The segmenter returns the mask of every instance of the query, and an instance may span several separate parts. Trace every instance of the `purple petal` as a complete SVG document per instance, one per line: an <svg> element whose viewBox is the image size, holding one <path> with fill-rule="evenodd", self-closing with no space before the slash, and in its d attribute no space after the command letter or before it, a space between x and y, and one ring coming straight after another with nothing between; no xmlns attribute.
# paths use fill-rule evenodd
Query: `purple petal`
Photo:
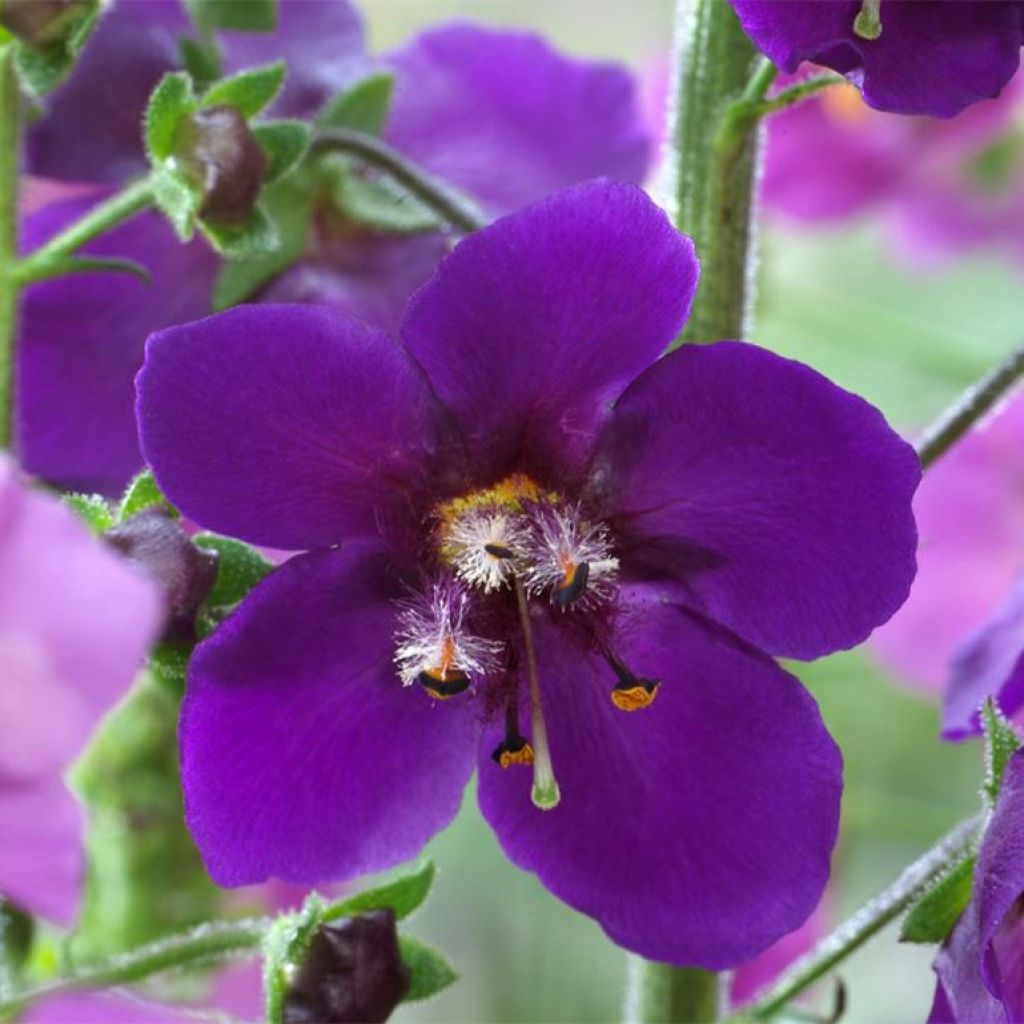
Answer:
<svg viewBox="0 0 1024 1024"><path fill-rule="evenodd" d="M276 570L194 654L180 729L187 820L214 880L233 887L273 878L310 884L382 870L417 854L429 838L452 820L473 767L476 725L472 700L436 706L422 692L402 687L392 661L398 574L377 554L356 543L342 550L298 556Z"/></svg>
<svg viewBox="0 0 1024 1024"><path fill-rule="evenodd" d="M802 923L815 907L829 874L829 857L836 837L842 762L811 698L798 682L765 657L680 609L633 595L618 643L618 655L639 675L663 681L653 705L632 715L616 710L608 696L615 678L602 660L547 622L540 627L538 642L541 678L554 767L562 797L555 809L540 812L530 801L531 772L520 768L500 769L488 758L501 735L490 731L481 748L479 804L509 857L575 909L594 917L617 944L652 959L719 969L747 961Z"/></svg>
<svg viewBox="0 0 1024 1024"><path fill-rule="evenodd" d="M955 652L950 663L949 682L943 709L943 736L947 739L959 739L981 732L979 709L985 697L993 697L1005 715L1014 716L1024 705L1024 577L1022 575L991 620L969 636Z"/></svg>
<svg viewBox="0 0 1024 1024"><path fill-rule="evenodd" d="M914 576L916 535L910 503L921 473L915 453L891 430L875 407L836 386L811 368L747 344L725 341L711 346L686 346L659 361L622 396L599 444L595 478L616 518L624 568L637 575L676 581L680 599L765 651L809 659L860 642L902 604Z"/></svg>
<svg viewBox="0 0 1024 1024"><path fill-rule="evenodd" d="M609 406L626 385L668 346L685 320L697 282L698 266L689 240L675 232L664 213L636 186L596 182L563 191L466 238L442 264L434 278L412 300L403 327L403 339L493 474L525 467L551 480L580 470Z"/></svg>
<svg viewBox="0 0 1024 1024"><path fill-rule="evenodd" d="M237 307L201 321L159 332L148 341L145 366L137 378L139 427L143 451L165 493L187 515L205 527L273 548L298 549L331 545L354 531L377 533L409 518L411 495L429 486L425 466L437 441L439 410L418 369L389 337L329 307L260 305Z"/></svg>
<svg viewBox="0 0 1024 1024"><path fill-rule="evenodd" d="M600 176L638 183L645 177L651 146L643 123L634 78L619 65L570 58L555 51L542 37L530 33L492 30L467 24L456 24L421 33L409 44L383 59L396 73L396 88L385 136L395 146L446 181L470 193L494 215L504 214L561 188Z"/></svg>
<svg viewBox="0 0 1024 1024"><path fill-rule="evenodd" d="M26 1024L188 1024L196 1019L196 1015L187 1009L176 1010L172 1007L158 1005L124 995L116 995L105 992L84 992L52 997L35 1003L18 1019Z"/></svg>
<svg viewBox="0 0 1024 1024"><path fill-rule="evenodd" d="M1024 6L1017 0L886 0L881 6L882 33L877 40L868 41L855 34L853 24L861 5L857 0L824 3L819 0L731 0L744 28L758 47L786 72L794 72L804 59L833 68L861 86L868 105L894 113L951 117L978 101L997 96L1018 68L1024 29Z"/></svg>
<svg viewBox="0 0 1024 1024"><path fill-rule="evenodd" d="M32 286L23 299L19 341L18 436L23 464L28 471L64 488L118 494L143 464L136 434L133 379L142 361L145 338L151 331L207 313L218 259L200 240L183 247L161 215L145 212L84 247L84 254L132 259L149 269L153 282L150 286L129 274L105 272L68 275ZM105 194L93 193L44 208L26 220L25 248L36 247L93 207Z"/></svg>

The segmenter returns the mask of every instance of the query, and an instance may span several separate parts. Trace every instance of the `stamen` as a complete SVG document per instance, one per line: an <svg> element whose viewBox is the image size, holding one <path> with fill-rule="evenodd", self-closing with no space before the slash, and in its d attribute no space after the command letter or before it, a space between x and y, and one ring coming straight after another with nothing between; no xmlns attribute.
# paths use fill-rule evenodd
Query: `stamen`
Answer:
<svg viewBox="0 0 1024 1024"><path fill-rule="evenodd" d="M616 655L607 650L603 652L605 659L619 678L610 695L613 704L622 711L633 712L647 708L654 702L661 685L660 681L636 676Z"/></svg>
<svg viewBox="0 0 1024 1024"><path fill-rule="evenodd" d="M532 745L519 733L518 714L518 694L514 692L506 708L506 719L505 738L495 749L492 753L492 758L503 770L515 765L531 765L534 761L534 755Z"/></svg>
<svg viewBox="0 0 1024 1024"><path fill-rule="evenodd" d="M460 670L447 670L435 668L421 670L416 680L434 699L445 700L460 694L469 688L470 682L468 674Z"/></svg>
<svg viewBox="0 0 1024 1024"><path fill-rule="evenodd" d="M534 777L531 797L535 806L543 810L550 810L557 806L560 800L560 791L554 773L543 710L532 630L526 593L521 580L516 576L514 582L526 656L526 671L529 683L531 703L531 728L533 744L533 759Z"/></svg>
<svg viewBox="0 0 1024 1024"><path fill-rule="evenodd" d="M589 561L576 564L571 564L567 567L561 584L555 588L552 594L552 598L555 604L562 608L567 608L581 597L586 590L589 577L590 565Z"/></svg>
<svg viewBox="0 0 1024 1024"><path fill-rule="evenodd" d="M863 0L861 7L855 19L853 28L856 35L863 39L870 41L877 40L882 33L882 24L880 14L880 6L881 0Z"/></svg>
<svg viewBox="0 0 1024 1024"><path fill-rule="evenodd" d="M452 566L458 578L473 588L480 589L486 594L510 585L515 568L515 559L524 546L527 536L526 526L519 513L496 507L468 511L449 526L445 535L442 551Z"/></svg>

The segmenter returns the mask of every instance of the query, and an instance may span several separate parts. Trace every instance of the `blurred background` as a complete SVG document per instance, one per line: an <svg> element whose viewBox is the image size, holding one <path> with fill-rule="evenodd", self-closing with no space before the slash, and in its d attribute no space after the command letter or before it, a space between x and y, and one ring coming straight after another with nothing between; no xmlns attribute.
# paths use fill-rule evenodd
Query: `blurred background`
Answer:
<svg viewBox="0 0 1024 1024"><path fill-rule="evenodd" d="M881 205L834 223L797 223L767 212L763 218L758 314L751 340L812 365L878 405L898 428L911 435L1024 335L1023 269L997 247L978 246L935 260L909 257L887 210ZM475 807L475 794L469 791L457 823L429 848L441 871L433 897L413 921L412 930L441 947L461 971L461 981L435 1000L399 1009L397 1021L611 1021L619 1019L625 960L592 922L569 911L506 861ZM854 910L974 806L982 765L978 743L955 746L938 742L938 699L887 672L869 650L863 649L792 668L811 688L846 759L843 835L835 856L833 882L822 911L822 930ZM663 0L361 0L375 49L393 47L424 26L455 18L536 29L571 53L625 61L645 78L653 95L670 49L672 2ZM848 986L850 1021L900 1022L925 1020L932 997L931 948L900 945L892 928L849 961L841 973Z"/></svg>

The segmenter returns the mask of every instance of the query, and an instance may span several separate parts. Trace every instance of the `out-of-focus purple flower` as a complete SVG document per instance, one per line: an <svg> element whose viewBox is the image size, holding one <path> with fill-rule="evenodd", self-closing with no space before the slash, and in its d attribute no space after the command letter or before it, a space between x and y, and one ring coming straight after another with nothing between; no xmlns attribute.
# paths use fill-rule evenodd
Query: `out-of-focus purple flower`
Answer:
<svg viewBox="0 0 1024 1024"><path fill-rule="evenodd" d="M820 906L798 929L783 936L754 960L738 967L732 972L730 982L730 1008L741 1007L752 1001L765 987L778 978L781 973L814 945L823 934L824 914Z"/></svg>
<svg viewBox="0 0 1024 1024"><path fill-rule="evenodd" d="M480 806L510 857L625 946L655 959L718 966L746 961L806 919L822 892L837 824L840 758L804 688L760 651L808 658L858 642L902 603L914 571L915 531L909 504L920 473L916 458L873 408L805 367L740 342L688 347L659 359L684 322L699 272L691 246L637 187L598 182L562 191L463 240L409 306L399 342L328 307L247 306L153 336L138 383L142 448L166 494L198 523L263 545L311 549L277 569L194 654L180 731L188 822L215 879L236 886L275 876L305 883L375 871L411 857L455 815L465 783L478 763Z"/></svg>
<svg viewBox="0 0 1024 1024"><path fill-rule="evenodd" d="M805 60L824 65L844 75L861 90L868 105L887 112L950 118L978 101L996 97L1018 69L1024 34L1024 3L1016 0L830 0L731 0L745 31L755 44L785 72L794 73ZM869 26L873 13L877 24Z"/></svg>
<svg viewBox="0 0 1024 1024"><path fill-rule="evenodd" d="M9 462L0 458L0 679L0 817L5 825L0 851L0 892L28 910L67 924L76 912L82 862L79 807L60 777L77 756L100 718L126 690L161 622L160 598L152 584L88 533L69 510L50 498L21 487Z"/></svg>
<svg viewBox="0 0 1024 1024"><path fill-rule="evenodd" d="M936 996L928 1024L1013 1024L1024 1020L1024 752L1017 752L1007 765L999 798L978 852L971 901L933 965L937 976Z"/></svg>

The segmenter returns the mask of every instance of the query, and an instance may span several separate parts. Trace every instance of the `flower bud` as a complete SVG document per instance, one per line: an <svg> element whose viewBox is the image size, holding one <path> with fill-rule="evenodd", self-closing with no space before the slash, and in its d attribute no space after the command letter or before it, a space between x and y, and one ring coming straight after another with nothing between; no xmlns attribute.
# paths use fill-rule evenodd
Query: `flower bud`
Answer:
<svg viewBox="0 0 1024 1024"><path fill-rule="evenodd" d="M135 515L105 533L105 537L109 544L139 566L157 581L163 593L165 609L165 624L161 642L176 644L190 643L196 640L195 621L199 607L208 596L216 580L218 561L216 553L201 550L195 546L176 521L166 512L158 508L149 508Z"/></svg>
<svg viewBox="0 0 1024 1024"><path fill-rule="evenodd" d="M81 0L0 0L0 25L22 42L36 48L42 48L60 42L78 21L78 14L87 4Z"/></svg>
<svg viewBox="0 0 1024 1024"><path fill-rule="evenodd" d="M321 925L315 933L302 963L284 999L283 1018L285 1024L374 1024L385 1022L410 989L410 972L401 959L394 912L388 908Z"/></svg>
<svg viewBox="0 0 1024 1024"><path fill-rule="evenodd" d="M267 158L253 136L245 119L233 106L217 105L196 111L186 119L180 131L178 154L188 174L201 186L203 199L198 213L202 218L228 224L245 222L258 198L267 166Z"/></svg>

